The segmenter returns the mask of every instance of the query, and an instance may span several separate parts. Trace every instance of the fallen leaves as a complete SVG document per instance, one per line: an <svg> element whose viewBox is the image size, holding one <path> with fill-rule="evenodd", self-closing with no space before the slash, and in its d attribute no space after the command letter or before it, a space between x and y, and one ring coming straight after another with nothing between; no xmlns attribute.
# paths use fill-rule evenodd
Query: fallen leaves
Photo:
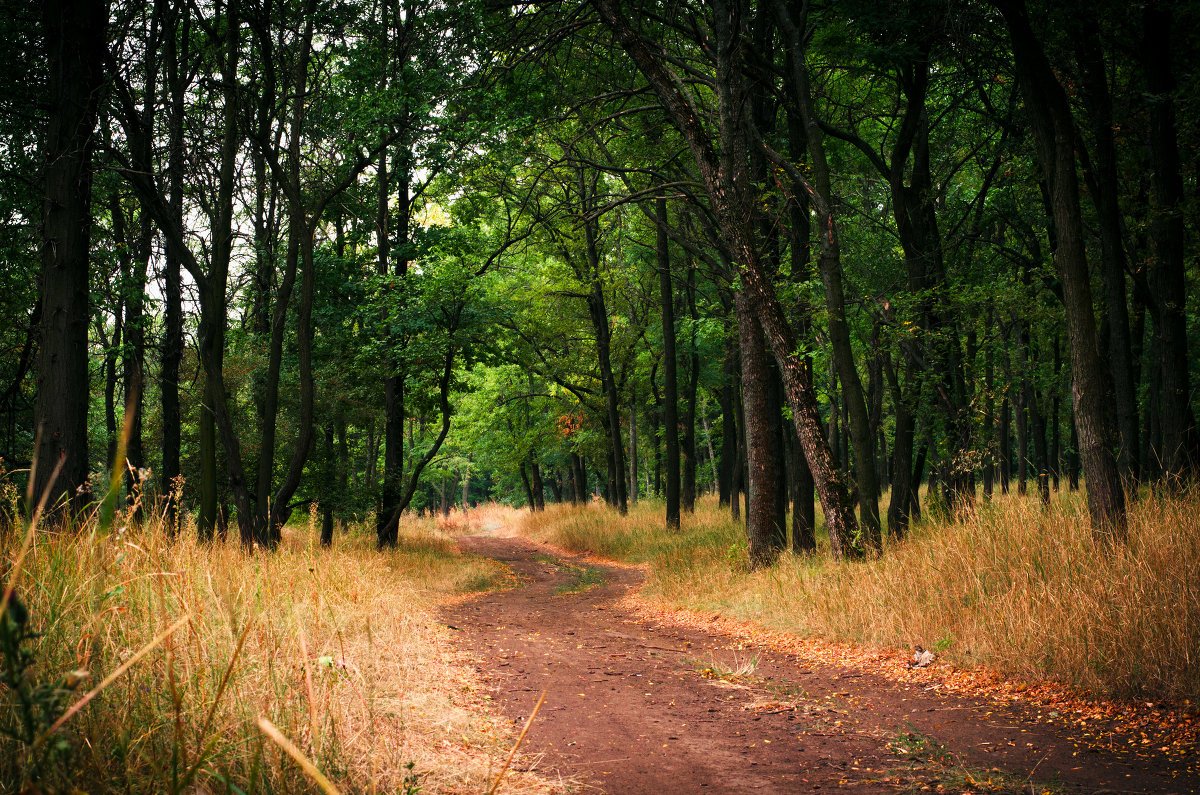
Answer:
<svg viewBox="0 0 1200 795"><path fill-rule="evenodd" d="M1020 710L1026 720L1063 727L1080 752L1103 752L1119 757L1147 759L1153 756L1164 757L1175 775L1200 776L1200 717L1194 704L1171 706L1155 702L1110 700L1085 693L1058 682L1023 682L985 667L961 668L941 660L932 660L920 667L909 667L914 655L901 650L881 650L787 634L714 614L664 608L633 593L623 598L623 605L644 621L707 632L715 631L730 636L740 649L753 644L796 656L800 668L833 667L873 674L898 684L991 702L999 708Z"/></svg>

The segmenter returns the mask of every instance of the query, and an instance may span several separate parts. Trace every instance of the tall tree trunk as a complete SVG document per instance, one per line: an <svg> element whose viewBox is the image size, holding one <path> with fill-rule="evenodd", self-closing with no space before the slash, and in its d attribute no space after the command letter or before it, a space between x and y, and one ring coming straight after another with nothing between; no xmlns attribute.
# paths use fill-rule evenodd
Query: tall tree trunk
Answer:
<svg viewBox="0 0 1200 795"><path fill-rule="evenodd" d="M793 93L804 125L810 167L813 175L813 195L821 242L817 263L825 292L829 336L834 364L838 374L849 416L850 445L853 449L863 542L877 550L881 544L874 444L863 390L855 362L846 315L841 258L834 217L831 172L825 152L824 138L813 106L801 33L803 22L798 25L792 20L783 0L775 0L775 10L786 44L792 51L792 79L795 84Z"/></svg>
<svg viewBox="0 0 1200 795"><path fill-rule="evenodd" d="M163 278L164 286L164 324L161 348L160 391L162 421L162 437L160 490L167 500L167 522L172 531L177 530L179 505L176 500L179 491L176 479L180 476L181 438L181 411L179 397L179 372L184 349L183 332L181 259L173 247L167 246L165 253ZM184 114L188 83L188 71L184 66L189 50L191 15L185 2L179 0L168 4L167 17L164 21L165 34L165 57L170 105L168 117L167 153L168 207L172 227L181 229L183 225Z"/></svg>
<svg viewBox="0 0 1200 795"><path fill-rule="evenodd" d="M1187 345L1184 203L1182 173L1176 131L1174 100L1176 84L1172 61L1172 16L1170 3L1149 1L1143 8L1143 60L1148 98L1150 125L1149 147L1153 173L1153 194L1151 226L1151 254L1148 281L1153 299L1156 325L1155 346L1161 359L1159 400L1162 440L1161 456L1164 474L1176 478L1190 475L1195 467L1196 428L1190 404L1190 384ZM1084 468L1090 494L1091 486L1085 453Z"/></svg>
<svg viewBox="0 0 1200 795"><path fill-rule="evenodd" d="M621 515L626 515L628 508L625 487L625 459L619 409L619 398L610 359L611 337L608 314L601 277L601 264L595 219L585 221L584 226L588 263L592 281L587 301L596 341L597 352L607 412L608 428L609 456L611 464L612 502ZM583 189L586 196L588 188Z"/></svg>
<svg viewBox="0 0 1200 795"><path fill-rule="evenodd" d="M680 504L683 512L694 513L697 494L696 485L697 466L696 431L696 410L700 363L696 335L698 316L695 298L695 269L689 258L687 265L687 278L685 293L691 320L689 325L687 381L684 390L684 408L682 420L682 432L680 441L682 470L681 475Z"/></svg>
<svg viewBox="0 0 1200 795"><path fill-rule="evenodd" d="M639 456L637 427L638 423L637 411L638 407L636 388L631 388L631 394L630 419L629 423L630 429L630 441L629 454L630 452L628 495L630 504L636 504L638 500L638 470Z"/></svg>
<svg viewBox="0 0 1200 795"><path fill-rule="evenodd" d="M858 527L845 487L832 464L830 452L821 428L815 395L804 379L802 361L796 353L795 338L763 266L754 238L755 200L746 171L747 147L742 86L744 42L737 27L737 15L722 3L715 11L718 92L720 153L713 149L710 137L688 95L679 88L682 84L636 32L618 8L619 0L590 0L604 22L650 84L688 146L717 216L719 231L733 259L740 265L745 296L779 365L793 419L814 477L833 543L834 555L852 550ZM823 253L836 242L836 230L831 226L821 236ZM803 177L783 158L773 161L787 170L794 181L803 184ZM824 219L828 208L818 207L818 212Z"/></svg>
<svg viewBox="0 0 1200 795"><path fill-rule="evenodd" d="M1099 351L1092 304L1076 173L1074 125L1068 99L1033 31L1024 0L997 0L996 4L1005 19L1010 34L1016 70L1037 145L1038 155L1050 193L1057 243L1054 256L1061 284L1071 350L1074 410L1087 489L1089 512L1094 532L1103 537L1125 538L1127 528L1124 493L1113 450L1117 437L1114 425L1107 413L1104 370Z"/></svg>
<svg viewBox="0 0 1200 795"><path fill-rule="evenodd" d="M78 490L87 485L88 465L87 430L88 399L89 246L90 242L93 143L107 37L108 4L102 0L46 0L42 5L42 31L48 78L46 103L49 109L49 123L43 148L46 164L42 211L41 272L41 324L36 401L34 415L38 442L32 475L35 500L47 495L49 504L79 509L86 498Z"/></svg>
<svg viewBox="0 0 1200 795"><path fill-rule="evenodd" d="M665 454L664 488L666 507L665 522L669 528L680 527L681 475L677 409L678 405L676 332L674 314L674 302L666 225L666 200L659 196L656 205L656 212L659 219L656 236L656 247L659 278L663 342L664 381L663 404Z"/></svg>
<svg viewBox="0 0 1200 795"><path fill-rule="evenodd" d="M985 351L984 394L984 429L985 451L983 462L983 491L985 498L990 500L994 492L994 483L997 471L996 415L994 385L994 345L989 343ZM988 310L989 321L994 323L994 311Z"/></svg>
<svg viewBox="0 0 1200 795"><path fill-rule="evenodd" d="M1122 222L1118 201L1119 185L1112 102L1096 16L1081 12L1074 41L1081 77L1081 94L1086 110L1088 126L1093 138L1094 164L1093 186L1089 191L1097 212L1104 280L1106 317L1109 334L1106 357L1114 388L1115 410L1120 439L1116 463L1123 477L1136 481L1139 476L1139 429L1125 279L1125 254L1121 236Z"/></svg>

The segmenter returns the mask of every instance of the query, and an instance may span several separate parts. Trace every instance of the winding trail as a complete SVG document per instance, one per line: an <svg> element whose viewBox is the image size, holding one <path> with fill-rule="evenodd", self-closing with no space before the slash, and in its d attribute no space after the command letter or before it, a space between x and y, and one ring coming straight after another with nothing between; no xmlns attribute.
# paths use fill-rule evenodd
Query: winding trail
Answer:
<svg viewBox="0 0 1200 795"><path fill-rule="evenodd" d="M522 539L483 535L460 538L462 550L503 561L523 580L519 588L480 596L446 609L443 620L459 633L460 648L492 691L493 705L520 726L545 688L547 695L521 750L538 770L576 782L577 790L628 795L703 792L805 792L834 789L857 792L886 792L915 790L1041 792L1045 784L1069 792L1192 792L1200 786L1163 766L1133 767L1110 755L1084 750L1046 725L1022 719L1019 706L1010 709L905 687L853 668L813 667L788 655L750 647L721 634L663 626L639 619L618 603L643 577L638 569L598 565Z"/></svg>

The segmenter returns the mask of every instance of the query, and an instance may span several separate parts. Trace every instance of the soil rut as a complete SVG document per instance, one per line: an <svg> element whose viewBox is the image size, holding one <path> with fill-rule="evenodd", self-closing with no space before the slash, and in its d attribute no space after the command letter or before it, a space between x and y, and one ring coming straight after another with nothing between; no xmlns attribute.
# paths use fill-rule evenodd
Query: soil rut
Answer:
<svg viewBox="0 0 1200 795"><path fill-rule="evenodd" d="M1165 768L1133 767L1103 753L1089 752L1047 726L1023 720L1019 710L916 690L855 670L834 667L812 668L789 656L750 647L726 636L644 622L619 606L618 600L643 580L640 570L592 564L522 539L474 536L459 540L463 550L503 561L523 580L521 587L475 598L445 610L445 621L460 632L461 647L491 691L494 705L517 724L525 721L543 689L548 693L521 750L539 771L576 782L576 790L616 793L743 792L805 792L824 789L870 792L939 789L966 791L1042 791L1042 785L1078 792L1191 792L1198 785Z"/></svg>

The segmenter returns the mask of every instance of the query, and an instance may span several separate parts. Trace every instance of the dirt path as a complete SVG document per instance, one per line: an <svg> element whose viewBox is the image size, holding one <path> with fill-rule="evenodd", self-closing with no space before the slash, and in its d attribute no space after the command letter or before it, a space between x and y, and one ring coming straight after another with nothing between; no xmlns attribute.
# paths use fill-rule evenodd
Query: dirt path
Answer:
<svg viewBox="0 0 1200 795"><path fill-rule="evenodd" d="M1106 754L1083 750L1045 725L1023 721L1017 711L912 689L849 668L808 668L786 655L745 647L727 636L644 623L616 604L642 577L640 570L588 564L521 539L474 536L460 539L462 549L503 561L524 581L522 587L473 599L446 610L444 621L459 631L462 648L491 689L494 706L517 723L523 723L544 688L548 695L521 750L535 755L537 770L577 781L580 789L618 794L706 792L806 792L823 788L870 792L919 790L980 791L1042 791L1043 785L1080 792L1192 792L1200 785L1163 767L1131 767Z"/></svg>

